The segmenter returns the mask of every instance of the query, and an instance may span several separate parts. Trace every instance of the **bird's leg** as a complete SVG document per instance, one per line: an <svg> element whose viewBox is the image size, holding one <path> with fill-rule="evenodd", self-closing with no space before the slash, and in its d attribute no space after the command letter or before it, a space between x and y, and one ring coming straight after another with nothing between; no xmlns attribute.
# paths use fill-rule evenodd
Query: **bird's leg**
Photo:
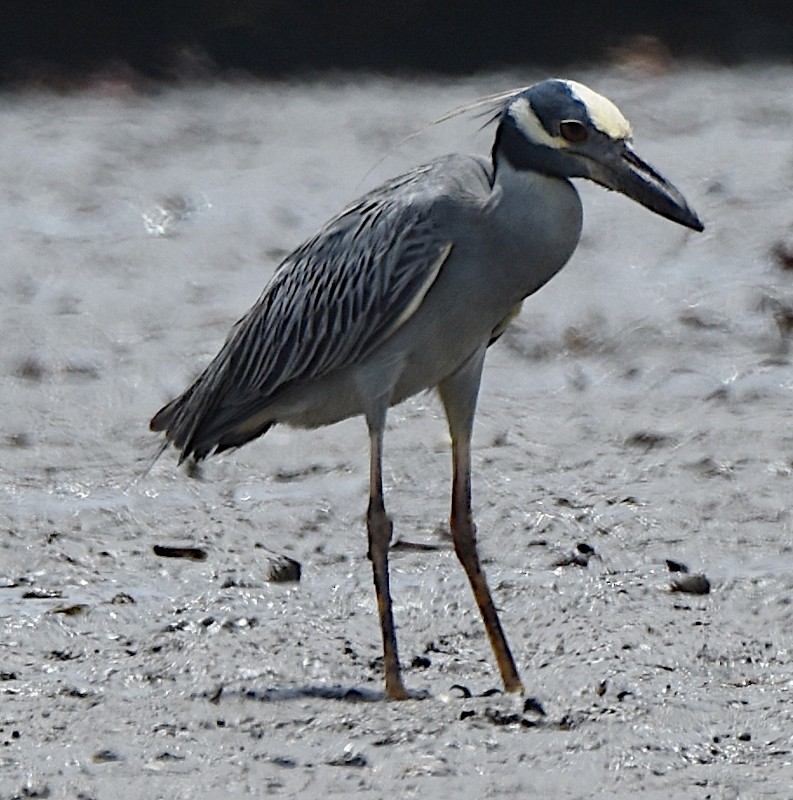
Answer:
<svg viewBox="0 0 793 800"><path fill-rule="evenodd" d="M438 389L445 408L452 440L453 476L450 523L455 551L468 577L498 664L504 686L507 692L523 692L523 687L496 611L488 585L481 567L476 545L476 531L471 512L471 440L476 403L486 347L482 347L454 374L439 384Z"/></svg>
<svg viewBox="0 0 793 800"><path fill-rule="evenodd" d="M514 660L498 617L486 579L481 567L476 545L476 530L472 518L470 496L470 437L453 440L453 481L451 514L450 521L455 551L468 577L496 658L506 692L523 692L523 687Z"/></svg>
<svg viewBox="0 0 793 800"><path fill-rule="evenodd" d="M370 492L367 513L367 522L369 549L368 556L372 562L375 588L383 641L386 693L389 698L400 700L409 698L401 679L390 590L388 555L392 531L392 524L385 511L382 484L382 453L383 429L370 430Z"/></svg>

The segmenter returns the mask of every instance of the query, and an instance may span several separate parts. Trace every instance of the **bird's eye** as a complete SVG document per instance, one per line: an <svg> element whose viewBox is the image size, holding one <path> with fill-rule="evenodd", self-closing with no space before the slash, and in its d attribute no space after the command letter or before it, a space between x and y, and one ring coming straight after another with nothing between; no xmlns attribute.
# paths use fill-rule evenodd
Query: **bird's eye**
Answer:
<svg viewBox="0 0 793 800"><path fill-rule="evenodd" d="M568 142L574 144L578 144L584 142L588 136L588 132L586 126L581 122L574 120L566 120L561 122L560 127L561 136Z"/></svg>

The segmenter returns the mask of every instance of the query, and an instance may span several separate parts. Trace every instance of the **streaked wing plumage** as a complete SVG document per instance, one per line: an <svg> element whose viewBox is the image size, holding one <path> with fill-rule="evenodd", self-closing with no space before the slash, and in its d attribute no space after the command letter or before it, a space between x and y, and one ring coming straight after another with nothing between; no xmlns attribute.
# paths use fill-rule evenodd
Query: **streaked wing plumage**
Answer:
<svg viewBox="0 0 793 800"><path fill-rule="evenodd" d="M152 419L151 428L164 431L185 456L203 457L213 451L239 442L223 443L224 434L262 411L280 392L293 385L317 379L338 368L357 363L410 318L433 283L452 246L438 234L431 216L432 196L411 190L432 169L432 165L413 171L378 188L348 208L284 260L256 304L235 325L219 354L186 392L164 408ZM267 423L259 430L251 430L246 440L265 431Z"/></svg>

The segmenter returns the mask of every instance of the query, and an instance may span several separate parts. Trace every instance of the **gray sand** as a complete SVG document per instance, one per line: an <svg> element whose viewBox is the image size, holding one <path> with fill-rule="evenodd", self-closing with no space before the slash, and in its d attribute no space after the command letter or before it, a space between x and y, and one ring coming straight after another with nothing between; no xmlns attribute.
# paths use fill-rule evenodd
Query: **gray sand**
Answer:
<svg viewBox="0 0 793 800"><path fill-rule="evenodd" d="M345 797L786 798L793 796L793 550L791 546L793 272L771 253L779 241L793 249L793 68L750 71L690 70L645 79L605 71L575 75L614 99L633 122L638 151L680 186L708 228L694 235L617 195L581 185L586 217L582 243L565 271L527 303L522 315L489 355L475 433L474 500L483 557L524 682L547 712L543 718L514 698L481 695L500 683L467 583L451 549L446 526L450 470L446 427L436 398L420 396L392 411L386 441L387 501L398 539L435 546L433 550L397 549L392 559L396 617L406 683L429 698L397 704L382 700L379 637L363 521L367 481L367 440L360 418L315 433L276 428L259 442L205 464L202 481L188 478L170 451L140 478L157 449L146 421L212 358L230 326L258 295L279 258L368 186L436 155L454 150L487 152L492 134L469 117L440 125L394 149L396 141L454 106L543 75L490 75L447 83L370 80L341 83L221 85L134 96L113 85L80 96L0 96L1 341L0 488L0 797L127 798ZM666 559L681 561L711 581L709 596L671 592ZM265 575L273 551L302 562L302 582L277 585ZM153 545L202 547L203 562L159 558ZM586 566L561 565L581 542L595 549Z"/></svg>

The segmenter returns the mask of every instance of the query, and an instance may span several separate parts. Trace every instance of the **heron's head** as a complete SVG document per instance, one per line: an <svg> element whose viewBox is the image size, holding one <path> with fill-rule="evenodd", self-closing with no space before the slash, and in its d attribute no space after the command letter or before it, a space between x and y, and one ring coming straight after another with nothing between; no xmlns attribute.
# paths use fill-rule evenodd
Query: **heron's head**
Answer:
<svg viewBox="0 0 793 800"><path fill-rule="evenodd" d="M499 125L493 149L493 158L496 170L504 160L515 170L527 170L567 178L587 178L607 188L621 192L662 216L697 231L703 231L702 224L679 190L637 155L632 147L632 130L628 121L612 102L582 84L553 78L528 87L507 99L499 116Z"/></svg>

